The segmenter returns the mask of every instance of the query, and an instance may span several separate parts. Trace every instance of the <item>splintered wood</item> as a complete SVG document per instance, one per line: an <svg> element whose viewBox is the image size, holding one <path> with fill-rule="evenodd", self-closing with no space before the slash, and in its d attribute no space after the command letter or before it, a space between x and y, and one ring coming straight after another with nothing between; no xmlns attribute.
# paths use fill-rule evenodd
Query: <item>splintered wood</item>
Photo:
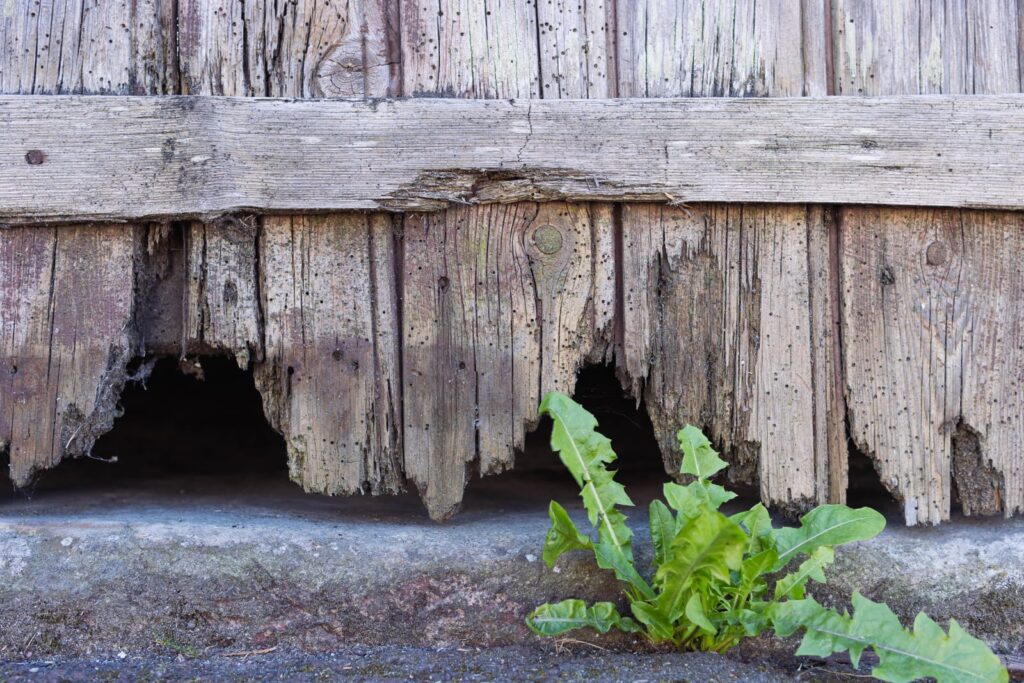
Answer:
<svg viewBox="0 0 1024 683"><path fill-rule="evenodd" d="M330 495L418 490L431 517L442 521L458 510L469 480L512 468L545 391L572 392L583 365L613 362L625 391L649 410L667 472L679 472L675 431L687 421L702 427L730 461L733 481L759 487L762 500L787 514L846 498L849 449L867 456L911 524L938 524L958 506L969 516L1024 512L1024 310L1024 214L979 208L1024 208L1021 191L1023 15L1018 0L948 0L942 3L860 0L621 0L514 2L447 0L143 1L7 0L0 18L0 96L0 167L0 218L0 268L0 439L16 486L66 457L85 454L111 425L134 358L226 354L253 375L268 420L287 443L291 477L307 490ZM194 96L189 98L60 98L74 94Z"/></svg>
<svg viewBox="0 0 1024 683"><path fill-rule="evenodd" d="M406 473L423 494L432 516L443 518L452 513L461 500L469 463L478 459L481 474L494 474L512 466L515 449L522 449L526 430L537 423L536 409L542 395L551 389L572 393L577 369L586 361L602 360L609 346L614 299L614 274L607 261L611 256L611 214L610 207L549 203L481 206L407 217L405 222L403 328Z"/></svg>

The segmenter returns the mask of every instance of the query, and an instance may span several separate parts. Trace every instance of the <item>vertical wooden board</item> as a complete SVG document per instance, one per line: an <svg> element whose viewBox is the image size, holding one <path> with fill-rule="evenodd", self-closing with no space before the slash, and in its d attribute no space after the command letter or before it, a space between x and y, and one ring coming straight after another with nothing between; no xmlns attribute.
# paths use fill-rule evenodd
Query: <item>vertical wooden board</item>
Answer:
<svg viewBox="0 0 1024 683"><path fill-rule="evenodd" d="M260 239L260 285L265 315L266 362L256 366L256 377L269 421L286 436L291 477L309 490L330 495L398 490L400 481L394 349L392 329L380 329L391 325L392 295L385 291L378 297L377 267L392 260L389 218L359 214L319 216L266 217Z"/></svg>
<svg viewBox="0 0 1024 683"><path fill-rule="evenodd" d="M184 299L184 339L182 352L206 353L224 350L233 353L240 368L247 369L252 360L261 361L263 356L259 295L257 284L257 233L255 216L224 217L211 223L191 223L186 233L186 287Z"/></svg>
<svg viewBox="0 0 1024 683"><path fill-rule="evenodd" d="M952 441L952 474L964 514L1004 514L1008 516L1024 511L1024 454L1021 449L1024 438L1024 341L1024 265L1020 256L1024 248L1024 217L1021 213L965 211L961 214L963 237L961 286L967 310L965 336L963 343L961 417ZM933 261L942 256L939 246L931 247Z"/></svg>
<svg viewBox="0 0 1024 683"><path fill-rule="evenodd" d="M834 65L835 93L842 95L960 94L991 94L1020 91L1020 54L1018 46L1018 0L956 0L949 2L875 2L871 0L831 0L833 9Z"/></svg>
<svg viewBox="0 0 1024 683"><path fill-rule="evenodd" d="M132 322L133 307L135 231L129 226L84 227L20 228L4 231L0 246L0 329L3 335L0 350L0 441L10 449L10 476L17 487L27 485L37 471L56 465L64 456L88 453L97 438L112 427L118 395L124 382L126 365L134 354Z"/></svg>
<svg viewBox="0 0 1024 683"><path fill-rule="evenodd" d="M955 212L902 209L859 210L844 215L842 232L843 250L844 359L850 392L847 398L852 439L873 456L883 484L903 503L908 524L937 523L949 517L950 439L960 413L963 346L968 318L968 301L962 290L963 237L959 217Z"/></svg>
<svg viewBox="0 0 1024 683"><path fill-rule="evenodd" d="M609 343L614 274L595 265L596 234L610 234L610 209L561 203L484 205L408 217L405 224L403 324L406 472L420 489L433 518L444 519L457 509L467 480L467 466L478 456L481 474L494 474L511 466L515 449L522 449L526 429L536 424L536 407L544 391L573 391L576 372L586 358L602 358Z"/></svg>
<svg viewBox="0 0 1024 683"><path fill-rule="evenodd" d="M949 519L953 478L965 513L1011 513L1019 507L1020 484L1014 489L1016 422L1002 414L999 401L1014 402L1007 396L1020 374L1015 348L1005 341L999 322L1008 300L1001 289L975 287L976 282L1013 283L1017 269L1011 257L969 260L968 252L990 254L1007 218L1003 214L915 211L888 211L852 207L841 209L844 361L851 436L873 458L883 484L904 504L907 524L936 523ZM834 86L837 93L859 95L1012 93L1021 91L1020 15L1017 0L959 0L943 3L875 3L864 0L833 0ZM890 284L866 284L872 268L884 268L874 279ZM862 330L885 331L885 336L871 336ZM1010 236L1004 253L1013 255Z"/></svg>
<svg viewBox="0 0 1024 683"><path fill-rule="evenodd" d="M58 228L25 228L0 231L0 289L2 293L0 363L5 369L0 384L0 445L10 450L12 480L19 486L27 484L36 471L56 465L63 457L88 453L96 439L112 426L118 396L125 380L127 364L137 351L134 303L136 272L135 250L145 231L140 225L105 226L83 225ZM178 80L174 56L175 32L174 3L161 0L94 2L87 0L41 0L37 2L6 2L0 15L0 92L7 94L162 94L176 92Z"/></svg>
<svg viewBox="0 0 1024 683"><path fill-rule="evenodd" d="M539 63L541 83L541 96L546 99L605 97L614 97L616 80L614 54L615 36L614 0L599 0L581 3L577 0L537 0Z"/></svg>
<svg viewBox="0 0 1024 683"><path fill-rule="evenodd" d="M836 374L829 230L822 207L710 206L676 208L635 205L623 209L623 344L620 355L636 394L643 389L670 472L679 468L674 432L687 420L703 426L730 456L733 480L759 483L764 500L795 512L817 502L840 502L845 498L846 454ZM826 12L822 2L761 3L750 1L665 3L641 0L617 0L618 91L621 96L781 96L824 95L827 89ZM665 197L670 204L681 204L685 197Z"/></svg>
<svg viewBox="0 0 1024 683"><path fill-rule="evenodd" d="M511 466L515 449L522 447L526 430L536 424L535 412L542 393L553 388L572 393L577 369L585 362L608 359L615 311L615 238L611 205L520 204L450 209L443 214L405 218L403 298L406 471L419 487L433 518L444 518L457 510L467 478L467 465L477 460L481 474L497 473ZM443 0L440 4L406 0L401 3L403 94L469 97L606 97L614 94L611 2L576 3Z"/></svg>
<svg viewBox="0 0 1024 683"><path fill-rule="evenodd" d="M185 94L219 94L239 96L320 97L382 96L388 94L392 76L397 73L397 55L392 53L396 43L388 37L397 28L396 5L382 0L355 0L348 2L331 2L327 0L304 0L293 2L262 2L182 0L178 3L179 39L182 89Z"/></svg>
<svg viewBox="0 0 1024 683"><path fill-rule="evenodd" d="M91 0L40 0L31 2L15 1L5 2L0 17L0 92L7 94L62 94L73 93L162 94L175 92L177 84L174 56L175 34L174 2L163 0L114 0L102 2Z"/></svg>
<svg viewBox="0 0 1024 683"><path fill-rule="evenodd" d="M536 0L401 0L403 94L411 96L434 95L491 98L537 98L541 96L538 56Z"/></svg>
<svg viewBox="0 0 1024 683"><path fill-rule="evenodd" d="M795 0L784 2L757 2L753 0L681 0L674 2L659 0L617 0L617 23L619 95L624 97L737 96L809 96L825 94L825 4L819 0Z"/></svg>
<svg viewBox="0 0 1024 683"><path fill-rule="evenodd" d="M359 214L324 217L287 216L262 218L244 217L211 224L195 222L188 227L189 285L186 291L186 344L195 350L220 349L233 352L241 365L266 346L265 361L256 365L256 376L269 420L287 439L292 478L309 490L330 494L397 491L402 487L398 330L392 221L388 216ZM379 97L394 93L397 72L397 4L380 0L359 0L345 3L311 0L287 3L183 0L179 4L182 91L193 94L294 97Z"/></svg>

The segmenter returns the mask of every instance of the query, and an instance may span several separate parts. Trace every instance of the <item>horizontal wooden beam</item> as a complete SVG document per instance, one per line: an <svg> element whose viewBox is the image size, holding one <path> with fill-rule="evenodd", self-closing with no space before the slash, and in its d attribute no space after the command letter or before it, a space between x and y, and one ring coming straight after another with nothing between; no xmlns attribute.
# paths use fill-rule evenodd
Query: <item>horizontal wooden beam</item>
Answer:
<svg viewBox="0 0 1024 683"><path fill-rule="evenodd" d="M202 97L0 96L0 223L204 217L240 210L273 212L359 210L430 211L455 203L561 199L679 202L701 201L915 205L1024 209L1024 96L757 99L567 100L525 101L430 99L371 101L304 101Z"/></svg>

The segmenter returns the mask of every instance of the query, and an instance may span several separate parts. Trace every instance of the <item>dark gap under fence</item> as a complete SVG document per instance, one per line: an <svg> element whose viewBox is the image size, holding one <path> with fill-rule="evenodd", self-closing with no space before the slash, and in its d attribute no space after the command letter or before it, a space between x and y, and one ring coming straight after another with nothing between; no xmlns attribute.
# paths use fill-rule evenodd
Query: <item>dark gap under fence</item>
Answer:
<svg viewBox="0 0 1024 683"><path fill-rule="evenodd" d="M253 384L251 371L242 371L230 358L211 356L187 361L188 374L176 358L159 358L147 379L127 384L118 403L122 413L111 430L97 441L88 457L67 459L51 471L41 473L33 487L34 491L116 485L139 486L145 481L193 478L219 480L220 485L236 489L254 481L272 479L287 481L287 459L284 441L268 424L263 414L261 399Z"/></svg>

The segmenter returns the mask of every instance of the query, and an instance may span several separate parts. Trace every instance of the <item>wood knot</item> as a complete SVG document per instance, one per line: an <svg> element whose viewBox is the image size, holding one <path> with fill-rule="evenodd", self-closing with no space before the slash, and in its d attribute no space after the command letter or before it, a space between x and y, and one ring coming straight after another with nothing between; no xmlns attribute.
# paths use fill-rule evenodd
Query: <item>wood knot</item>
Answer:
<svg viewBox="0 0 1024 683"><path fill-rule="evenodd" d="M948 257L948 249L945 243L938 241L934 241L926 248L926 263L931 266L936 266L944 264Z"/></svg>
<svg viewBox="0 0 1024 683"><path fill-rule="evenodd" d="M46 159L46 155L42 150L36 149L31 149L25 155L25 160L30 165L42 165Z"/></svg>
<svg viewBox="0 0 1024 683"><path fill-rule="evenodd" d="M439 290L443 292L448 288L450 283L449 278L445 276L441 276L438 280L438 286Z"/></svg>
<svg viewBox="0 0 1024 683"><path fill-rule="evenodd" d="M362 96L366 94L366 87L362 56L362 48L360 40L349 40L331 49L319 64L316 73L316 83L317 95L331 97L343 97Z"/></svg>
<svg viewBox="0 0 1024 683"><path fill-rule="evenodd" d="M532 238L534 243L539 251L547 255L551 255L556 253L563 247L563 237L560 231L552 225L546 224L538 227L533 233Z"/></svg>

